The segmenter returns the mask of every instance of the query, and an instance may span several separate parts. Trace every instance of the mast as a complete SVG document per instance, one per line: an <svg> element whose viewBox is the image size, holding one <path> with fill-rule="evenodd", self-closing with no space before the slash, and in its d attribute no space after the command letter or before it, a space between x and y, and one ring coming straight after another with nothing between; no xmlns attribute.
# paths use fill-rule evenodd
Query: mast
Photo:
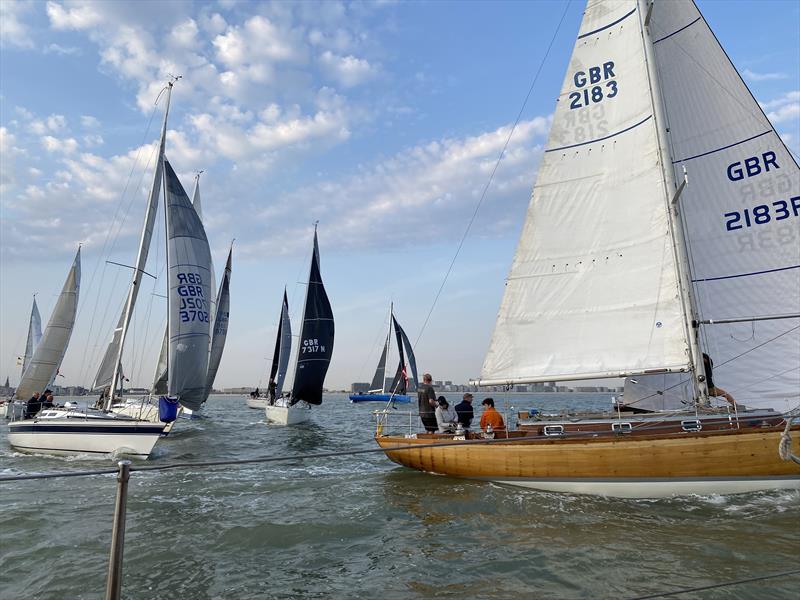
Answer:
<svg viewBox="0 0 800 600"><path fill-rule="evenodd" d="M386 353L384 365L384 375L382 379L381 386L381 393L384 394L386 393L385 386L386 377L385 372L385 363L388 362L388 354L390 349L391 339L392 324L393 310L393 302L390 302L390 316L388 325L386 347Z"/></svg>
<svg viewBox="0 0 800 600"><path fill-rule="evenodd" d="M649 25L650 16L653 6L653 0L638 0L640 25L643 39L648 77L654 114L654 122L658 143L659 161L664 180L664 190L666 206L669 218L669 229L678 277L678 283L684 320L684 327L689 353L689 362L692 367L692 379L695 396L698 402L705 403L708 399L708 391L698 337L698 329L699 325L692 290L686 237L679 213L680 195L686 183L686 179L678 188L671 167L671 155L667 141L663 102L660 91L658 75L656 70L653 43Z"/></svg>
<svg viewBox="0 0 800 600"><path fill-rule="evenodd" d="M176 78L167 83L167 97L159 144L159 151L153 181L151 188L137 255L137 259L123 314L120 338L109 388L109 395L105 400L104 410L108 411L112 403L120 373L121 364L125 340L135 302L138 295L139 284L146 262L152 235L152 226L154 222L158 204L159 187L163 181L163 160L168 116L172 89Z"/></svg>

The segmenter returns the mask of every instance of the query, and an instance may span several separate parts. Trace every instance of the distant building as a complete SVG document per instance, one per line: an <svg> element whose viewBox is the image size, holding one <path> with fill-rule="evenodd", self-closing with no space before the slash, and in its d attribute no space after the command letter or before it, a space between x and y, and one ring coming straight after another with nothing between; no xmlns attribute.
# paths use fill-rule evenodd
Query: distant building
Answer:
<svg viewBox="0 0 800 600"><path fill-rule="evenodd" d="M15 389L10 386L10 382L8 377L7 377L4 385L0 389L0 397L9 396L14 395Z"/></svg>

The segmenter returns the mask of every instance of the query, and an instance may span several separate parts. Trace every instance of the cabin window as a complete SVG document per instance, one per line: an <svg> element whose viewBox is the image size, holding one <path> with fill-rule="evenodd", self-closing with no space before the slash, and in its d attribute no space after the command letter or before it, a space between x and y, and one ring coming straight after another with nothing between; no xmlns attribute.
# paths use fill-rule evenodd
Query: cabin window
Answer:
<svg viewBox="0 0 800 600"><path fill-rule="evenodd" d="M615 422L611 424L612 432L623 433L630 433L632 430L632 424L625 422Z"/></svg>
<svg viewBox="0 0 800 600"><path fill-rule="evenodd" d="M543 430L545 436L558 436L564 434L564 429L563 425L546 425Z"/></svg>
<svg viewBox="0 0 800 600"><path fill-rule="evenodd" d="M698 420L685 420L681 422L682 430L689 432L696 432L702 430L702 423Z"/></svg>

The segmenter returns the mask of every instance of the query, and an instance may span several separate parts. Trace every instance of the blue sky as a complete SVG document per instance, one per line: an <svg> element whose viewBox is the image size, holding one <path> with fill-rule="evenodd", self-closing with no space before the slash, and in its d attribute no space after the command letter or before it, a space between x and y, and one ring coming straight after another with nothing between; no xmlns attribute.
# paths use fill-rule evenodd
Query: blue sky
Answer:
<svg viewBox="0 0 800 600"><path fill-rule="evenodd" d="M174 90L166 153L188 189L194 172L201 169L204 218L219 272L230 241L235 237L230 332L216 386L255 385L261 379L273 345L283 286L287 285L293 311L300 311L314 220L318 220L323 274L337 320L337 338L327 385L339 388L371 377L391 300L411 339L416 340L459 241L565 8L566 17L473 227L417 349L419 366L439 379L462 381L479 374L563 76L581 17L584 2L332 2L317 3L195 2L3 2L0 47L0 377L19 380L16 358L23 350L32 293L36 293L45 323L78 244L83 243L83 277L78 321L62 370L61 384L90 384L122 303L130 273L104 261L133 263L162 109L153 104L169 73L183 75ZM779 132L796 154L800 152L800 3L782 0L697 3ZM134 384L150 385L165 317L162 278L141 294L126 361ZM163 271L163 238L157 234L148 269L157 274Z"/></svg>

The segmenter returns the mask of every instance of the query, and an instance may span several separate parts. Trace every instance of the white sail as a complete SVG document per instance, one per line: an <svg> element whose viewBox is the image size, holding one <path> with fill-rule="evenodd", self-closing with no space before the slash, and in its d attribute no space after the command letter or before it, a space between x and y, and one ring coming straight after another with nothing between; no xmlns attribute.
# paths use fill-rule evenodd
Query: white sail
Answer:
<svg viewBox="0 0 800 600"><path fill-rule="evenodd" d="M15 395L19 399L27 399L35 392L41 392L52 383L58 372L69 342L76 316L79 293L81 271L80 266L80 248L77 253L45 330L23 374Z"/></svg>
<svg viewBox="0 0 800 600"><path fill-rule="evenodd" d="M213 388L214 383L224 349L228 330L230 303L230 287L232 252L232 246L229 251L223 276L217 295L212 329L211 346L204 398L204 402Z"/></svg>
<svg viewBox="0 0 800 600"><path fill-rule="evenodd" d="M276 379L276 390L275 394L277 398L282 394L284 382L288 369L290 359L292 342L292 332L288 308L288 304L284 300L281 313L281 334L279 355L278 368Z"/></svg>
<svg viewBox="0 0 800 600"><path fill-rule="evenodd" d="M166 106L161 132L153 179L148 200L136 261L127 298L118 322L100 365L98 372L92 385L92 389L99 389L117 385L115 380L119 373L122 355L124 340L138 294L142 277L147 260L154 227L162 181L162 170L165 147L167 123L172 82L168 86ZM109 396L109 402L113 395L113 391Z"/></svg>
<svg viewBox="0 0 800 600"><path fill-rule="evenodd" d="M36 300L34 295L31 313L25 353L23 358L22 371L24 373L42 337L41 319Z"/></svg>
<svg viewBox="0 0 800 600"><path fill-rule="evenodd" d="M182 405L192 410L198 410L204 398L208 368L210 336L211 256L208 241L200 219L169 162L164 160L164 168L166 196L167 233L169 326L169 361L168 396L179 399Z"/></svg>
<svg viewBox="0 0 800 600"><path fill-rule="evenodd" d="M741 404L786 410L800 404L800 318L773 318L800 314L800 170L693 2L689 0L655 2L650 27L669 135L673 166L679 176L686 167L689 182L680 200L690 257L696 308L701 321L733 320L738 322L703 325L701 343L714 362L713 383L731 393Z"/></svg>
<svg viewBox="0 0 800 600"><path fill-rule="evenodd" d="M167 393L168 365L169 341L169 334L168 327L166 327L163 337L157 364L156 369L156 373L152 389L153 395L162 395Z"/></svg>
<svg viewBox="0 0 800 600"><path fill-rule="evenodd" d="M667 188L660 159L655 113L645 59L645 44L640 23L644 18L635 0L589 0L555 112L553 123L481 376L480 384L563 380L626 375L654 370L686 370L689 366L688 344L667 206L672 193Z"/></svg>

